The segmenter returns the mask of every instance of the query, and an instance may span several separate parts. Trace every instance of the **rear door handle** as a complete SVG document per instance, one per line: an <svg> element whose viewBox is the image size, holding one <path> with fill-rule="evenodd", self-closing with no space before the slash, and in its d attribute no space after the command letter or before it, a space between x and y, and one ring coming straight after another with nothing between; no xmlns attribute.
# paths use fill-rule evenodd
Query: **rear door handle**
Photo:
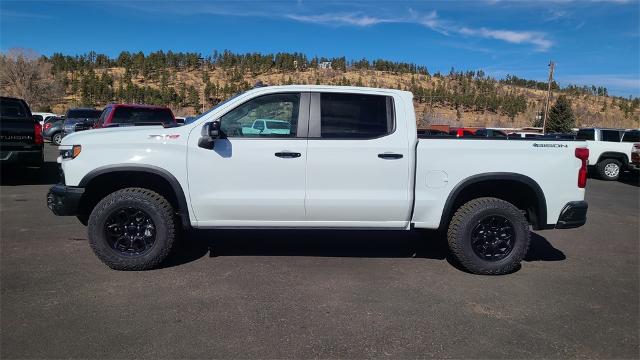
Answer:
<svg viewBox="0 0 640 360"><path fill-rule="evenodd" d="M382 153L377 155L379 156L377 157L384 159L400 159L404 156L402 154L392 153Z"/></svg>
<svg viewBox="0 0 640 360"><path fill-rule="evenodd" d="M295 152L284 151L275 153L276 158L277 157L284 158L297 158L301 156L301 153Z"/></svg>

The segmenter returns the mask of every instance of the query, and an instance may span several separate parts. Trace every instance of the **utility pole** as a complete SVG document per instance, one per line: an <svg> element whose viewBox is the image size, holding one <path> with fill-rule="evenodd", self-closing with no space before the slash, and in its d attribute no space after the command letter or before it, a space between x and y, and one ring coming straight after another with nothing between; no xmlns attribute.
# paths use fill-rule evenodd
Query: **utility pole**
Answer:
<svg viewBox="0 0 640 360"><path fill-rule="evenodd" d="M551 85L553 80L553 76L555 64L552 60L551 62L550 60L549 67L548 89L547 95L544 114L543 123L543 134L546 134L546 127L549 109L550 100L551 94Z"/></svg>

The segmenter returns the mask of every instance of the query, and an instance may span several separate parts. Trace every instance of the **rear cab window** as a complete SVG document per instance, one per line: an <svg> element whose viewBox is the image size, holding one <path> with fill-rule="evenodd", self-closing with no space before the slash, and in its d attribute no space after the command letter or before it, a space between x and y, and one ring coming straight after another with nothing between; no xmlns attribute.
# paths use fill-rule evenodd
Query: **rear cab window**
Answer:
<svg viewBox="0 0 640 360"><path fill-rule="evenodd" d="M393 100L390 96L376 95L333 93L320 93L320 137L328 139L371 139L381 137L393 133L394 129L394 117Z"/></svg>
<svg viewBox="0 0 640 360"><path fill-rule="evenodd" d="M28 108L24 102L18 99L8 98L2 98L0 101L0 116L4 118L13 118L15 119L20 118L32 120L31 114Z"/></svg>
<svg viewBox="0 0 640 360"><path fill-rule="evenodd" d="M593 129L581 129L577 132L576 139L579 140L595 140L595 130Z"/></svg>
<svg viewBox="0 0 640 360"><path fill-rule="evenodd" d="M630 131L626 131L623 136L622 141L623 142L632 142L637 143L635 142L640 142L640 130L634 130Z"/></svg>
<svg viewBox="0 0 640 360"><path fill-rule="evenodd" d="M613 142L620 142L621 140L621 132L617 130L601 130L602 141Z"/></svg>

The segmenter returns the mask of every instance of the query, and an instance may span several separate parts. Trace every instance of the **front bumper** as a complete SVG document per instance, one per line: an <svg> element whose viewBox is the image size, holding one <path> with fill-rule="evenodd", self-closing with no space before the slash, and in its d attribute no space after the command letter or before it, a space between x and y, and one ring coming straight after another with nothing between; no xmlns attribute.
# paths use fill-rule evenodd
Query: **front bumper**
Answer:
<svg viewBox="0 0 640 360"><path fill-rule="evenodd" d="M62 216L73 216L79 214L79 206L81 198L84 193L85 189L81 187L73 187L60 184L53 186L49 191L47 197L47 206L55 215Z"/></svg>
<svg viewBox="0 0 640 360"><path fill-rule="evenodd" d="M566 204L562 210L559 217L557 224L555 226L556 229L563 229L576 228L581 226L586 223L586 217L588 206L587 201L573 201Z"/></svg>
<svg viewBox="0 0 640 360"><path fill-rule="evenodd" d="M44 162L43 153L42 148L32 150L4 150L0 151L0 164L12 164L29 166L40 165Z"/></svg>

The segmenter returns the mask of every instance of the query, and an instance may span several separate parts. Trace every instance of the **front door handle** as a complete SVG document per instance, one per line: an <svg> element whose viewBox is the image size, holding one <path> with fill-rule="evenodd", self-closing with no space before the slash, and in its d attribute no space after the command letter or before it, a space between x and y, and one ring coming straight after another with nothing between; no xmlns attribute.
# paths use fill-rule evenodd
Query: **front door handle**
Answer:
<svg viewBox="0 0 640 360"><path fill-rule="evenodd" d="M402 154L392 153L382 153L377 155L379 156L377 157L384 159L400 159L404 156Z"/></svg>
<svg viewBox="0 0 640 360"><path fill-rule="evenodd" d="M297 158L301 156L301 153L295 152L284 151L275 153L276 158L277 157L284 158Z"/></svg>

